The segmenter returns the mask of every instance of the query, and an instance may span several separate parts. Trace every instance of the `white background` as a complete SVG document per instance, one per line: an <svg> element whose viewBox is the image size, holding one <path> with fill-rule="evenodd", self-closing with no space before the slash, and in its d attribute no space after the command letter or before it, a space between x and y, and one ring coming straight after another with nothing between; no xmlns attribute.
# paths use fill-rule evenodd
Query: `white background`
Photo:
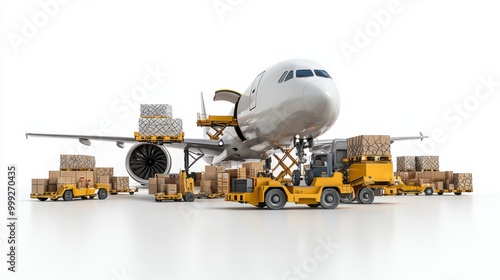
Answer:
<svg viewBox="0 0 500 280"><path fill-rule="evenodd" d="M392 156L415 154L440 155L440 169L474 173L474 195L491 195L500 193L495 177L494 160L498 158L496 131L499 118L500 70L499 3L495 1L346 1L218 1L69 1L65 2L41 1L1 1L0 92L1 168L13 163L19 166L19 198L29 197L30 179L47 177L47 171L58 167L59 153L79 153L95 155L99 166L113 166L117 175L126 175L124 159L128 149L118 149L111 143L95 143L90 149L74 141L34 138L25 140L25 132L130 136L136 131L140 103L170 103L174 109L174 117L183 118L186 137L202 137L202 130L196 126L196 113L200 111L200 92L204 93L208 114L225 114L232 108L228 103L215 104L211 99L216 89L229 88L242 92L263 69L284 59L298 57L311 59L323 65L336 82L342 101L340 116L333 128L321 137L327 139L365 134L416 135L420 132L434 137L423 142L402 142L392 145ZM140 96L134 95L151 68L169 73L153 89ZM182 152L172 150L174 172L182 167ZM488 92L480 79L494 81ZM6 182L6 172L1 172L1 181ZM347 54L346 45L356 52ZM47 2L58 4L43 8ZM6 205L3 191L1 205Z"/></svg>

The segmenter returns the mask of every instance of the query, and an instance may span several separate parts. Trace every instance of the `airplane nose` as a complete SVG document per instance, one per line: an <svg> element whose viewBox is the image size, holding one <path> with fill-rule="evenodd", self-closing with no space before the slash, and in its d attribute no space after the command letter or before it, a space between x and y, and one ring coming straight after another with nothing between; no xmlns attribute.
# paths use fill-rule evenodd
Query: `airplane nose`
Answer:
<svg viewBox="0 0 500 280"><path fill-rule="evenodd" d="M312 81L305 86L304 91L303 100L304 106L306 110L311 116L316 117L328 117L332 110L333 109L332 98L329 93L331 90L331 84L327 83L323 81Z"/></svg>

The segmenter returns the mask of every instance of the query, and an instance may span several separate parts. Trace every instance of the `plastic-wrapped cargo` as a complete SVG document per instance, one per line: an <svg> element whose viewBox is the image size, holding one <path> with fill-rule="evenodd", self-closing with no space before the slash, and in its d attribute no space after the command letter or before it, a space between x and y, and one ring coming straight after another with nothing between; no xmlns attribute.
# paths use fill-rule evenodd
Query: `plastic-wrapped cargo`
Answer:
<svg viewBox="0 0 500 280"><path fill-rule="evenodd" d="M472 185L472 174L470 173L454 173L453 176L453 180L455 189L458 190L472 190L473 186Z"/></svg>
<svg viewBox="0 0 500 280"><path fill-rule="evenodd" d="M359 135L361 136L352 137L347 139L347 157L372 156L390 156L390 136L386 135Z"/></svg>
<svg viewBox="0 0 500 280"><path fill-rule="evenodd" d="M111 180L113 187L114 188L118 191L124 191L124 190L129 188L129 177L123 176L125 177L113 176Z"/></svg>
<svg viewBox="0 0 500 280"><path fill-rule="evenodd" d="M84 155L73 155L61 154L60 157L60 168L61 170L68 169L94 169L95 167L95 158L94 156Z"/></svg>
<svg viewBox="0 0 500 280"><path fill-rule="evenodd" d="M182 133L183 127L182 119L162 118L139 118L139 134L150 137L153 136L176 136Z"/></svg>
<svg viewBox="0 0 500 280"><path fill-rule="evenodd" d="M439 156L417 156L415 157L416 169L420 171L429 170L433 170L438 171L439 169Z"/></svg>
<svg viewBox="0 0 500 280"><path fill-rule="evenodd" d="M411 171L415 170L416 167L415 158L414 156L401 156L397 157L397 171Z"/></svg>
<svg viewBox="0 0 500 280"><path fill-rule="evenodd" d="M143 117L155 117L172 118L172 106L168 104L140 104L140 116Z"/></svg>
<svg viewBox="0 0 500 280"><path fill-rule="evenodd" d="M93 171L94 175L94 182L99 183L108 183L106 182L101 182L100 178L103 176L109 176L110 180L112 178L114 174L114 170L113 167L95 167Z"/></svg>

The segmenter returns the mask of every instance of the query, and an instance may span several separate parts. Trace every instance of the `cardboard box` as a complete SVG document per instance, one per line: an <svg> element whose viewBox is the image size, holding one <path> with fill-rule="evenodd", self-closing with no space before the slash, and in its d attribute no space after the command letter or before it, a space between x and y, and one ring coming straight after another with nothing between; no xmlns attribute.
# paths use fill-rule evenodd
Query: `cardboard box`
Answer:
<svg viewBox="0 0 500 280"><path fill-rule="evenodd" d="M62 171L49 171L49 184L57 184L57 178L60 177L61 177L60 172Z"/></svg>
<svg viewBox="0 0 500 280"><path fill-rule="evenodd" d="M158 187L158 193L166 193L167 189L167 184L159 184Z"/></svg>
<svg viewBox="0 0 500 280"><path fill-rule="evenodd" d="M449 184L448 186L448 190L454 190L455 189L454 184Z"/></svg>
<svg viewBox="0 0 500 280"><path fill-rule="evenodd" d="M415 161L415 157L413 156L401 156L397 157L397 171L410 171L415 170L415 165L416 167Z"/></svg>
<svg viewBox="0 0 500 280"><path fill-rule="evenodd" d="M34 178L36 179L32 179L32 188L31 193L36 194L42 194L47 192L48 190L48 179L38 179Z"/></svg>
<svg viewBox="0 0 500 280"><path fill-rule="evenodd" d="M209 165L205 166L204 180L217 180L217 167Z"/></svg>
<svg viewBox="0 0 500 280"><path fill-rule="evenodd" d="M110 178L114 176L114 171L113 167L97 167L93 169L94 178L93 182L98 182L99 178L99 176L106 176L106 174Z"/></svg>
<svg viewBox="0 0 500 280"><path fill-rule="evenodd" d="M82 155L67 155L61 154L60 157L60 168L61 170L66 169L94 169L95 167L95 158L94 156Z"/></svg>
<svg viewBox="0 0 500 280"><path fill-rule="evenodd" d="M471 190L473 189L472 182L472 174L470 173L454 173L453 176L453 183L456 190Z"/></svg>
<svg viewBox="0 0 500 280"><path fill-rule="evenodd" d="M201 189L200 190L201 192L209 194L212 193L212 185L213 181L206 180L202 180L200 184Z"/></svg>
<svg viewBox="0 0 500 280"><path fill-rule="evenodd" d="M445 179L448 179L453 180L453 171L445 171Z"/></svg>
<svg viewBox="0 0 500 280"><path fill-rule="evenodd" d="M77 172L78 171L60 171L60 177L69 177L76 178Z"/></svg>
<svg viewBox="0 0 500 280"><path fill-rule="evenodd" d="M110 183L110 176L108 175L102 175L98 177L97 183L102 183L106 184Z"/></svg>
<svg viewBox="0 0 500 280"><path fill-rule="evenodd" d="M158 192L157 182L157 178L156 177L154 178L149 178L148 184L149 190L149 194L154 194Z"/></svg>
<svg viewBox="0 0 500 280"><path fill-rule="evenodd" d="M246 177L247 172L245 167L242 167L238 169L238 173L237 178L240 179L245 179Z"/></svg>
<svg viewBox="0 0 500 280"><path fill-rule="evenodd" d="M347 139L347 157L370 156L390 156L390 136L386 135L359 135L361 136L352 137Z"/></svg>
<svg viewBox="0 0 500 280"><path fill-rule="evenodd" d="M75 184L76 182L74 178L75 177L58 177L57 182L58 186L60 184Z"/></svg>
<svg viewBox="0 0 500 280"><path fill-rule="evenodd" d="M431 170L438 171L439 169L439 157L437 156L417 156L415 157L416 165L416 170L422 171L425 170Z"/></svg>
<svg viewBox="0 0 500 280"><path fill-rule="evenodd" d="M435 185L435 189L438 190L443 190L444 188L444 183L442 182L435 182L434 185Z"/></svg>
<svg viewBox="0 0 500 280"><path fill-rule="evenodd" d="M57 183L55 184L49 184L48 187L48 192L57 192Z"/></svg>
<svg viewBox="0 0 500 280"><path fill-rule="evenodd" d="M166 184L166 186L167 190L166 190L168 195L174 195L178 193L177 188L177 184Z"/></svg>
<svg viewBox="0 0 500 280"><path fill-rule="evenodd" d="M263 163L261 162L247 162L242 164L243 167L246 168L246 177L256 177L258 173L263 171Z"/></svg>
<svg viewBox="0 0 500 280"><path fill-rule="evenodd" d="M216 172L219 173L226 172L226 170L225 166L216 166Z"/></svg>
<svg viewBox="0 0 500 280"><path fill-rule="evenodd" d="M123 191L129 188L129 177L127 176L115 176L111 177L111 182L114 188L116 188L117 191Z"/></svg>

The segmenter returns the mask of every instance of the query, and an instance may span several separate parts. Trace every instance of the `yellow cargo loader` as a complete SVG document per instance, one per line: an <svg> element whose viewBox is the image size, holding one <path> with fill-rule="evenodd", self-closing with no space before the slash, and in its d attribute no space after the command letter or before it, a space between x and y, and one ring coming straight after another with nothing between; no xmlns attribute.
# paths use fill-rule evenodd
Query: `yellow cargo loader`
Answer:
<svg viewBox="0 0 500 280"><path fill-rule="evenodd" d="M132 195L140 190L136 187L129 187L121 190L113 189L109 190L109 192L111 195L115 195L119 193L130 193L128 194Z"/></svg>
<svg viewBox="0 0 500 280"><path fill-rule="evenodd" d="M61 198L65 201L70 201L74 198L88 199L92 199L97 196L100 199L106 199L108 195L111 184L97 183L94 186L88 187L77 188L77 185L74 183L69 183L67 184L60 184L56 192L49 192L41 194L31 194L30 197L41 201L45 201L48 199L56 201Z"/></svg>
<svg viewBox="0 0 500 280"><path fill-rule="evenodd" d="M233 180L230 193L226 194L225 201L232 201L246 204L250 204L260 208L268 207L270 209L275 210L282 209L287 202L294 202L297 204L305 204L313 208L321 206L326 209L333 209L337 207L340 202L340 197L352 195L353 189L350 184L342 184L342 173L336 172L330 177L319 177L314 179L311 186L288 186L284 185L280 182L269 177L259 177Z"/></svg>

